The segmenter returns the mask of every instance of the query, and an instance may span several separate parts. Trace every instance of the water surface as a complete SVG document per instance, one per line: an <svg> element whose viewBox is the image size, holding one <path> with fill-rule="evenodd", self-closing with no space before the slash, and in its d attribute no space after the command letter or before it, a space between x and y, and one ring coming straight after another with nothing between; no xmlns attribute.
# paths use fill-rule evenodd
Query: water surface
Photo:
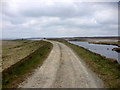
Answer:
<svg viewBox="0 0 120 90"><path fill-rule="evenodd" d="M118 53L117 52L112 50L112 49L117 47L119 46L112 45L108 45L94 44L86 42L76 41L67 41L69 42L76 45L84 47L84 48L96 53L97 53L106 57L106 58L110 58L115 59L120 63L120 60L118 58ZM120 54L120 53L119 52L119 54Z"/></svg>

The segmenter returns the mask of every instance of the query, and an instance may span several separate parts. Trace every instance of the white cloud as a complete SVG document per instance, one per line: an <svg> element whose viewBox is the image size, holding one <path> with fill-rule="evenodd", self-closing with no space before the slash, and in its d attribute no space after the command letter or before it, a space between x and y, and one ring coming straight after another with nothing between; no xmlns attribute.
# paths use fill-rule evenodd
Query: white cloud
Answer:
<svg viewBox="0 0 120 90"><path fill-rule="evenodd" d="M118 22L118 10L116 9L108 9L106 10L98 11L95 13L95 17L96 19L99 23L108 24L117 24Z"/></svg>
<svg viewBox="0 0 120 90"><path fill-rule="evenodd" d="M75 1L67 2L53 2L51 1L47 2L44 0L38 1L34 1L34 2L31 0L29 2L26 0L22 1L16 0L12 0L12 2L8 1L3 3L3 21L4 25L3 30L3 38L10 37L29 37L56 36L95 36L100 35L98 36L107 35L117 35L117 26L118 18L117 3L112 3L114 2L109 3L101 2L103 3L87 2L73 2ZM20 32L20 36L19 34Z"/></svg>

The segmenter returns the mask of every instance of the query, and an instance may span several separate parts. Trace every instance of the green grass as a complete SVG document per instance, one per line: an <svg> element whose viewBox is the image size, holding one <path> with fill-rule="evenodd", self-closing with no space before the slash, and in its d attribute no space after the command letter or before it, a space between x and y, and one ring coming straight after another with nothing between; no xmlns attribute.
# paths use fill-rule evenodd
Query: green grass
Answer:
<svg viewBox="0 0 120 90"><path fill-rule="evenodd" d="M85 49L82 47L72 44L69 43L64 41L59 41L65 44L71 48L72 48L75 53L84 61L85 61L86 65L94 72L98 75L98 77L102 79L104 83L104 87L107 88L120 88L120 64L116 63L113 63L108 59L97 54Z"/></svg>
<svg viewBox="0 0 120 90"><path fill-rule="evenodd" d="M40 44L42 44L41 47L31 54L27 56L27 57L23 59L19 62L7 69L2 72L2 77L3 81L2 79L2 84L3 88L16 88L18 84L19 83L23 81L29 74L31 72L36 68L41 65L50 52L52 48L52 44L48 42L42 41L40 41Z"/></svg>

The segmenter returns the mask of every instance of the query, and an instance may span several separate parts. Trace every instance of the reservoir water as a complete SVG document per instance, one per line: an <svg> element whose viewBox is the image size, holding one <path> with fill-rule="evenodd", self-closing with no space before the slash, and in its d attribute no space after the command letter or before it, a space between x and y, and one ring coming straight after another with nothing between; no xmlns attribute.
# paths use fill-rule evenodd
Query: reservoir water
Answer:
<svg viewBox="0 0 120 90"><path fill-rule="evenodd" d="M115 59L119 62L117 63L120 63L120 60L118 59L119 57L118 58L119 55L117 54L120 54L120 53L117 53L118 52L111 50L114 48L119 47L117 46L112 45L108 45L94 44L86 42L76 41L67 41L70 43L83 47L86 49L90 50L91 51L99 54L106 57L106 58L110 58Z"/></svg>

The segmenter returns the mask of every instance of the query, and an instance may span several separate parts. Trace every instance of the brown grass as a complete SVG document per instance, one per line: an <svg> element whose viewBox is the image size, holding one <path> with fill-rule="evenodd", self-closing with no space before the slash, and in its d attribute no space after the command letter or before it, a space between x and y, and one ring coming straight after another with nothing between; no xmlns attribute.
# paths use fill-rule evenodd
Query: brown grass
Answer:
<svg viewBox="0 0 120 90"><path fill-rule="evenodd" d="M113 45L120 46L120 42L119 44L118 41L89 41L89 43L98 44L102 44L109 45Z"/></svg>
<svg viewBox="0 0 120 90"><path fill-rule="evenodd" d="M2 44L2 70L6 69L7 68L16 63L28 55L33 52L40 47L39 41L25 40L20 40L22 41L18 40L6 40L8 41L3 41Z"/></svg>

